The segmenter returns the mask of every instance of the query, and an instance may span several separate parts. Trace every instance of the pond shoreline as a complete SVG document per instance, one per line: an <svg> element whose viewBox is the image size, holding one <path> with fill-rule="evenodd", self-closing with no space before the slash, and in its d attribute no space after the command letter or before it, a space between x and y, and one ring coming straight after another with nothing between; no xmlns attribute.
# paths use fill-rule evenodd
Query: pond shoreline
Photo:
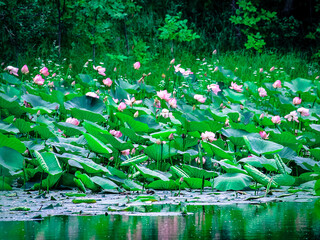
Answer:
<svg viewBox="0 0 320 240"><path fill-rule="evenodd" d="M264 191L260 191L255 195L255 191L232 191L222 192L214 191L210 188L206 188L201 195L200 190L186 191L184 189L178 197L178 191L171 192L169 191L152 191L148 193L143 193L129 192L124 194L103 192L101 193L87 193L86 196L71 196L80 194L75 191L67 190L54 190L47 193L43 193L39 195L38 191L25 191L17 188L11 191L4 191L0 192L0 221L17 221L40 220L46 217L50 216L69 215L67 216L92 215L144 215L161 216L193 214L185 210L187 205L219 205L242 204L260 204L272 202L310 202L320 198L319 196L314 196L312 192L306 191L302 191L294 193L288 193L286 188L274 190L266 196ZM168 206L179 206L175 208L167 210L155 210L151 207L159 205Z"/></svg>

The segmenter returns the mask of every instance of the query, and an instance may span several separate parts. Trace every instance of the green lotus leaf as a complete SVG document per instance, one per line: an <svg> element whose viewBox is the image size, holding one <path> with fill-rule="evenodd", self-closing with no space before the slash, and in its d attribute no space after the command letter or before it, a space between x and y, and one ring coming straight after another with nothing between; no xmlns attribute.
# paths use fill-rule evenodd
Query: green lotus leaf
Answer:
<svg viewBox="0 0 320 240"><path fill-rule="evenodd" d="M0 147L6 147L11 148L21 153L25 152L26 148L24 144L18 139L14 137L9 137L0 133Z"/></svg>
<svg viewBox="0 0 320 240"><path fill-rule="evenodd" d="M199 189L203 188L201 187L211 187L211 183L209 181L198 178L184 178L182 185L182 188ZM177 179L176 182L180 180L178 179Z"/></svg>
<svg viewBox="0 0 320 240"><path fill-rule="evenodd" d="M289 87L294 93L298 93L307 92L313 87L313 82L310 80L302 78L297 78L289 82L285 82L284 85L285 86Z"/></svg>
<svg viewBox="0 0 320 240"><path fill-rule="evenodd" d="M233 103L245 104L244 103L246 102L246 98L243 93L238 93L230 89L225 89L223 92L223 94L227 99Z"/></svg>
<svg viewBox="0 0 320 240"><path fill-rule="evenodd" d="M97 176L93 176L95 177L91 177L92 182L93 182L98 185L103 189L107 189L105 190L112 189L117 189L118 187L119 186L112 181L108 179Z"/></svg>
<svg viewBox="0 0 320 240"><path fill-rule="evenodd" d="M123 184L123 186L126 190L133 191L139 191L143 190L143 186L139 184L138 184L132 180L128 179L126 179Z"/></svg>
<svg viewBox="0 0 320 240"><path fill-rule="evenodd" d="M276 153L280 151L284 148L282 145L269 141L257 138L247 137L245 135L244 139L246 144L250 151L251 152L257 155L264 154L269 154Z"/></svg>
<svg viewBox="0 0 320 240"><path fill-rule="evenodd" d="M145 188L149 188L157 190L178 190L179 188L179 186L175 181L171 180L166 181L162 180L157 180L152 182Z"/></svg>
<svg viewBox="0 0 320 240"><path fill-rule="evenodd" d="M21 97L21 98L32 105L33 108L40 107L39 109L36 109L37 111L41 109L50 109L49 111L53 110L55 109L57 105L56 103L52 103L45 101L39 96L34 95L30 94L26 94ZM48 112L48 110L44 111L47 112Z"/></svg>
<svg viewBox="0 0 320 240"><path fill-rule="evenodd" d="M245 174L239 173L226 173L215 178L214 181L214 188L215 188L220 191L235 190L242 190L250 185L252 178L249 176Z"/></svg>
<svg viewBox="0 0 320 240"><path fill-rule="evenodd" d="M319 162L320 160L320 148L313 148L315 149L311 149L309 150L312 156L315 157Z"/></svg>
<svg viewBox="0 0 320 240"><path fill-rule="evenodd" d="M169 158L171 155L171 157L176 155L177 153L176 148L175 150L172 146L169 153L169 144L156 144L156 143L152 145L145 148L144 153L149 157L154 160L158 161L162 161Z"/></svg>
<svg viewBox="0 0 320 240"><path fill-rule="evenodd" d="M87 141L90 148L93 151L100 154L108 154L112 153L112 150L108 147L102 142L95 137L87 133L84 133L84 136Z"/></svg>
<svg viewBox="0 0 320 240"><path fill-rule="evenodd" d="M1 175L4 176L11 176L15 174L15 173L23 168L23 158L21 154L17 151L11 148L7 147L0 147L0 167Z"/></svg>
<svg viewBox="0 0 320 240"><path fill-rule="evenodd" d="M274 176L273 179L275 182L282 186L292 186L295 182L295 177L291 176L287 174L278 174Z"/></svg>
<svg viewBox="0 0 320 240"><path fill-rule="evenodd" d="M120 166L131 166L135 164L138 164L144 162L148 159L148 156L147 156L143 154L130 158L120 164Z"/></svg>
<svg viewBox="0 0 320 240"><path fill-rule="evenodd" d="M104 173L111 175L111 172L105 167L96 163L89 159L73 158L68 161L72 160L80 164L83 169L89 174Z"/></svg>
<svg viewBox="0 0 320 240"><path fill-rule="evenodd" d="M233 160L233 157L230 152L222 149L212 143L207 142L203 141L201 141L201 143L204 149L208 155L213 156L217 156L221 158L222 159L226 159Z"/></svg>
<svg viewBox="0 0 320 240"><path fill-rule="evenodd" d="M166 130L165 130L157 132L151 134L150 136L154 138L160 138L165 139L169 137L171 133L172 134L176 132L176 129L168 129Z"/></svg>
<svg viewBox="0 0 320 240"><path fill-rule="evenodd" d="M251 157L243 158L238 161L241 162L247 163L257 168L261 168L263 167L268 171L277 171L278 169L276 163L274 159L268 159L262 156L262 157L253 156Z"/></svg>
<svg viewBox="0 0 320 240"><path fill-rule="evenodd" d="M20 85L21 83L21 81L16 77L10 74L6 73L2 73L0 74L1 78L1 79L5 80L7 83L16 85Z"/></svg>
<svg viewBox="0 0 320 240"><path fill-rule="evenodd" d="M106 120L101 114L93 112L93 111L88 110L80 108L71 108L71 112L72 116L78 119L83 120L87 120L93 122L101 123L106 122Z"/></svg>
<svg viewBox="0 0 320 240"><path fill-rule="evenodd" d="M137 121L132 117L123 113L120 113L120 112L115 115L123 122L126 122L130 127L131 128L137 133L141 132L142 133L148 133L149 131L149 126L145 123L143 123L139 121Z"/></svg>
<svg viewBox="0 0 320 240"><path fill-rule="evenodd" d="M209 179L218 176L218 174L216 172L203 169L189 165L184 164L183 166L182 164L182 170L183 170L192 178L198 178L202 179L204 177L205 179Z"/></svg>
<svg viewBox="0 0 320 240"><path fill-rule="evenodd" d="M34 151L36 158L37 161L41 167L43 171L49 174L50 175L54 175L62 173L62 170L59 162L54 153L48 152L39 153L38 151Z"/></svg>
<svg viewBox="0 0 320 240"><path fill-rule="evenodd" d="M167 181L169 180L169 178L163 174L160 173L156 171L154 171L142 166L135 165L136 169L146 178L158 178L162 180Z"/></svg>
<svg viewBox="0 0 320 240"><path fill-rule="evenodd" d="M48 127L37 125L39 126L35 126L31 129L34 131L38 134L39 134L41 138L45 140L50 139L52 139L54 141L58 141L58 139L56 135L50 130L49 131Z"/></svg>
<svg viewBox="0 0 320 240"><path fill-rule="evenodd" d="M12 124L7 124L3 122L0 122L0 133L6 133L17 134L19 131L19 129Z"/></svg>
<svg viewBox="0 0 320 240"><path fill-rule="evenodd" d="M232 161L228 160L222 160L218 161L214 161L217 163L228 173L241 173L245 174L247 173L246 171L242 169L240 164L238 165L234 164Z"/></svg>
<svg viewBox="0 0 320 240"><path fill-rule="evenodd" d="M82 127L76 126L70 123L65 122L61 122L57 123L54 122L53 124L63 132L66 136L73 136L80 135L86 130Z"/></svg>
<svg viewBox="0 0 320 240"><path fill-rule="evenodd" d="M65 105L66 109L78 108L85 109L92 112L100 114L102 114L105 109L105 105L101 99L94 98L86 96L83 96L79 97L75 97L69 101L65 102Z"/></svg>
<svg viewBox="0 0 320 240"><path fill-rule="evenodd" d="M80 84L84 86L85 87L87 87L94 86L96 83L90 75L84 74L80 74L78 75L80 79Z"/></svg>
<svg viewBox="0 0 320 240"><path fill-rule="evenodd" d="M272 132L270 132L270 136L269 137L270 141L280 144L284 146L289 147L294 150L296 150L301 143L292 133L288 132L283 132L279 134Z"/></svg>
<svg viewBox="0 0 320 240"><path fill-rule="evenodd" d="M84 186L90 189L95 192L98 191L98 188L88 175L84 173L82 174L81 172L77 171L75 174L75 178L76 176L79 180L80 179Z"/></svg>

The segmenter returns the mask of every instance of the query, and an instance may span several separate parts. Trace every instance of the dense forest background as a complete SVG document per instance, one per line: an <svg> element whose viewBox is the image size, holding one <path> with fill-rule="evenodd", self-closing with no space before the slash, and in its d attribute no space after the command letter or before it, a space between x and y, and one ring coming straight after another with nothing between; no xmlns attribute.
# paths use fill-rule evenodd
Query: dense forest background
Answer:
<svg viewBox="0 0 320 240"><path fill-rule="evenodd" d="M198 53L211 52L215 49L222 52L246 49L253 53L259 53L267 51L278 51L283 53L291 51L305 52L314 61L320 61L320 0L271 0L267 1L257 0L227 0L223 1L205 0L194 0L190 1L174 0L157 1L151 0L78 0L0 0L1 59L19 65L21 61L38 57L47 58L54 60L64 58L75 59L79 58L106 59L121 61L125 59L132 58L143 63L155 59L164 54L176 56L186 51Z"/></svg>

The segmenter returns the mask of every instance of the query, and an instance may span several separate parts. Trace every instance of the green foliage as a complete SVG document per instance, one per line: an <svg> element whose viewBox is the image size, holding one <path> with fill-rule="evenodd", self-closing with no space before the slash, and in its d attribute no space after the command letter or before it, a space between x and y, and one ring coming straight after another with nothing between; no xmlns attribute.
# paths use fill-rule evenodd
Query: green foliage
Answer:
<svg viewBox="0 0 320 240"><path fill-rule="evenodd" d="M236 11L236 15L230 16L230 21L235 24L245 27L241 29L242 33L247 36L247 41L245 44L246 49L250 49L252 48L259 52L262 52L262 50L266 44L264 40L264 35L262 31L266 32L265 28L267 23L271 21L275 18L277 13L266 10L262 8L260 10L259 5L249 0L238 0L237 3L239 7Z"/></svg>
<svg viewBox="0 0 320 240"><path fill-rule="evenodd" d="M200 36L195 33L190 29L188 29L187 24L187 19L181 20L182 13L181 12L176 16L174 16L166 15L165 21L165 25L159 28L160 34L159 38L165 40L175 40L179 42L192 41L198 38L200 38Z"/></svg>

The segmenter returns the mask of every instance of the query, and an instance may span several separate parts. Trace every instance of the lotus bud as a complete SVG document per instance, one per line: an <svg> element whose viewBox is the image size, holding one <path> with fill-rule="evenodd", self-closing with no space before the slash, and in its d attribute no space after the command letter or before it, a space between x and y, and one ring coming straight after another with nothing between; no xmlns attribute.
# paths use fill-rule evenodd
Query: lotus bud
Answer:
<svg viewBox="0 0 320 240"><path fill-rule="evenodd" d="M173 140L174 138L173 133L171 133L168 138L170 139L168 140Z"/></svg>
<svg viewBox="0 0 320 240"><path fill-rule="evenodd" d="M139 112L137 110L134 114L134 118L137 118L139 116Z"/></svg>

